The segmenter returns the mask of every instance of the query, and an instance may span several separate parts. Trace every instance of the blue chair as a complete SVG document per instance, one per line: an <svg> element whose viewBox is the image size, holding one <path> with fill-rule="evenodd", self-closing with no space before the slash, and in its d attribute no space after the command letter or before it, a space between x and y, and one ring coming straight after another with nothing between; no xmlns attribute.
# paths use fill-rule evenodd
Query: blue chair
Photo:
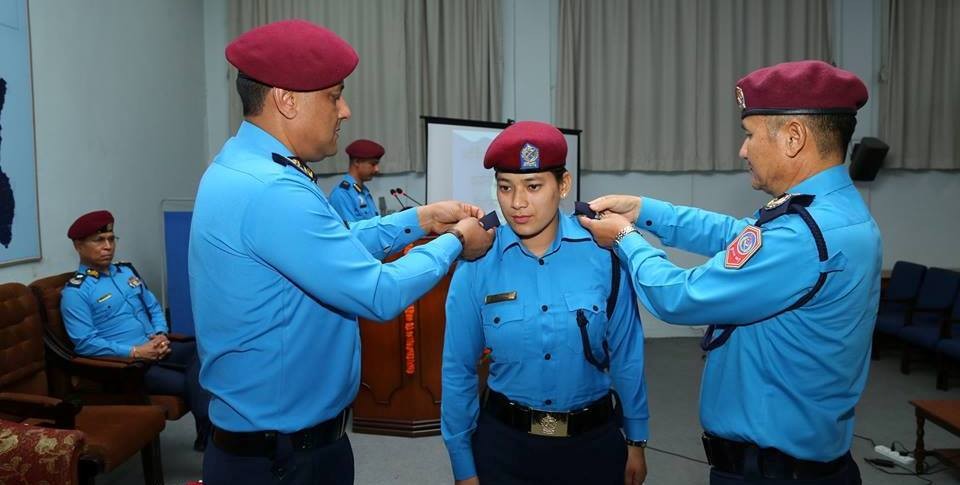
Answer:
<svg viewBox="0 0 960 485"><path fill-rule="evenodd" d="M902 261L897 261L894 266L887 286L881 295L876 324L876 331L880 333L895 336L899 333L900 329L909 321L910 313L917 298L927 268L923 265Z"/></svg>
<svg viewBox="0 0 960 485"><path fill-rule="evenodd" d="M873 337L872 358L878 360L882 348L894 347L894 343L899 343L895 338L900 329L908 322L927 268L919 264L903 261L897 261L894 265L889 278L881 294Z"/></svg>
<svg viewBox="0 0 960 485"><path fill-rule="evenodd" d="M909 320L906 325L901 328L897 334L898 339L904 342L904 346L901 361L901 372L907 375L910 371L911 353L916 349L933 352L939 340L948 337L949 316L960 287L960 273L940 268L929 268L925 275Z"/></svg>
<svg viewBox="0 0 960 485"><path fill-rule="evenodd" d="M960 293L958 293L957 298L954 303L949 322L947 326L948 333L947 337L938 341L936 346L937 360L937 389L944 390L948 390L949 372L950 364L960 362Z"/></svg>

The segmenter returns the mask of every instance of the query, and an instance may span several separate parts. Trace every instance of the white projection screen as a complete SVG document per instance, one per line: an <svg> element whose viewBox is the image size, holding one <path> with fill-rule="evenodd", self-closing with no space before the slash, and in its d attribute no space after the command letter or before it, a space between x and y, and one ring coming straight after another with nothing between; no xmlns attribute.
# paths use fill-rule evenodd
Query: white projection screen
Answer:
<svg viewBox="0 0 960 485"><path fill-rule="evenodd" d="M483 156L490 143L509 124L446 118L423 117L425 124L426 148L426 198L428 203L451 199L459 200L477 205L487 212L495 209L503 222L496 196L494 172L483 168ZM579 170L580 166L579 142L580 130L561 129L568 146L566 166L574 182L572 195L562 200L560 210L564 213L573 213L575 200L579 200L580 188Z"/></svg>

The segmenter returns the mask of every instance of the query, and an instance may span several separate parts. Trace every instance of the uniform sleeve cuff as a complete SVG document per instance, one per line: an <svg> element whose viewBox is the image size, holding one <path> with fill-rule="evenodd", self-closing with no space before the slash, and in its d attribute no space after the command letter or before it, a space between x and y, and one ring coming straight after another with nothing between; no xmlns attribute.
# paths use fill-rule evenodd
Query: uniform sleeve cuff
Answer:
<svg viewBox="0 0 960 485"><path fill-rule="evenodd" d="M409 229L411 230L411 235L414 236L414 239L418 239L426 235L426 232L421 228L416 208L410 208L412 209L403 210L397 213L391 215L396 218L390 222L404 227L404 230Z"/></svg>
<svg viewBox="0 0 960 485"><path fill-rule="evenodd" d="M455 480L465 480L473 477L477 475L476 469L473 457L472 450L469 445L469 439L466 446L457 446L449 442L447 444Z"/></svg>
<svg viewBox="0 0 960 485"><path fill-rule="evenodd" d="M633 232L624 236L619 243L615 244L615 249L619 257L624 261L629 260L629 257L636 252L645 248L651 247L649 243L644 239L642 235L636 232Z"/></svg>
<svg viewBox="0 0 960 485"><path fill-rule="evenodd" d="M641 211L636 222L636 227L656 233L658 229L669 223L669 220L674 212L672 205L666 202L660 200L644 197Z"/></svg>
<svg viewBox="0 0 960 485"><path fill-rule="evenodd" d="M648 419L627 418L623 418L623 429L627 439L634 441L645 441L649 438Z"/></svg>

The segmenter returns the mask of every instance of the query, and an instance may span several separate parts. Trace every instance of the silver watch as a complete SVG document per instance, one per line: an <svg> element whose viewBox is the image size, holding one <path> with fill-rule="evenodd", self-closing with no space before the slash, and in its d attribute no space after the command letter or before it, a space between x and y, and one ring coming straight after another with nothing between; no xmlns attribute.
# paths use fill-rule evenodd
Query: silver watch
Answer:
<svg viewBox="0 0 960 485"><path fill-rule="evenodd" d="M618 246L626 236L631 233L638 232L637 228L633 224L625 226L620 230L614 239L614 244Z"/></svg>

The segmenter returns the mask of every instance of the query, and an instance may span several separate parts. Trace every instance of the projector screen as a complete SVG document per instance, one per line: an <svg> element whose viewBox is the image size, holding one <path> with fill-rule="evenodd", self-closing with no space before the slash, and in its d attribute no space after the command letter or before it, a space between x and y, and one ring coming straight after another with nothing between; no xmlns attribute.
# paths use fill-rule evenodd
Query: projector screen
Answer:
<svg viewBox="0 0 960 485"><path fill-rule="evenodd" d="M471 203L480 207L486 212L496 210L503 221L496 195L496 185L493 170L483 169L483 158L485 151L496 135L506 128L508 124L444 118L424 117L427 149L426 177L426 195L427 203L453 199ZM572 177L574 186L570 195L561 201L560 211L564 213L573 213L575 200L579 200L579 130L561 129L568 146L566 166Z"/></svg>

